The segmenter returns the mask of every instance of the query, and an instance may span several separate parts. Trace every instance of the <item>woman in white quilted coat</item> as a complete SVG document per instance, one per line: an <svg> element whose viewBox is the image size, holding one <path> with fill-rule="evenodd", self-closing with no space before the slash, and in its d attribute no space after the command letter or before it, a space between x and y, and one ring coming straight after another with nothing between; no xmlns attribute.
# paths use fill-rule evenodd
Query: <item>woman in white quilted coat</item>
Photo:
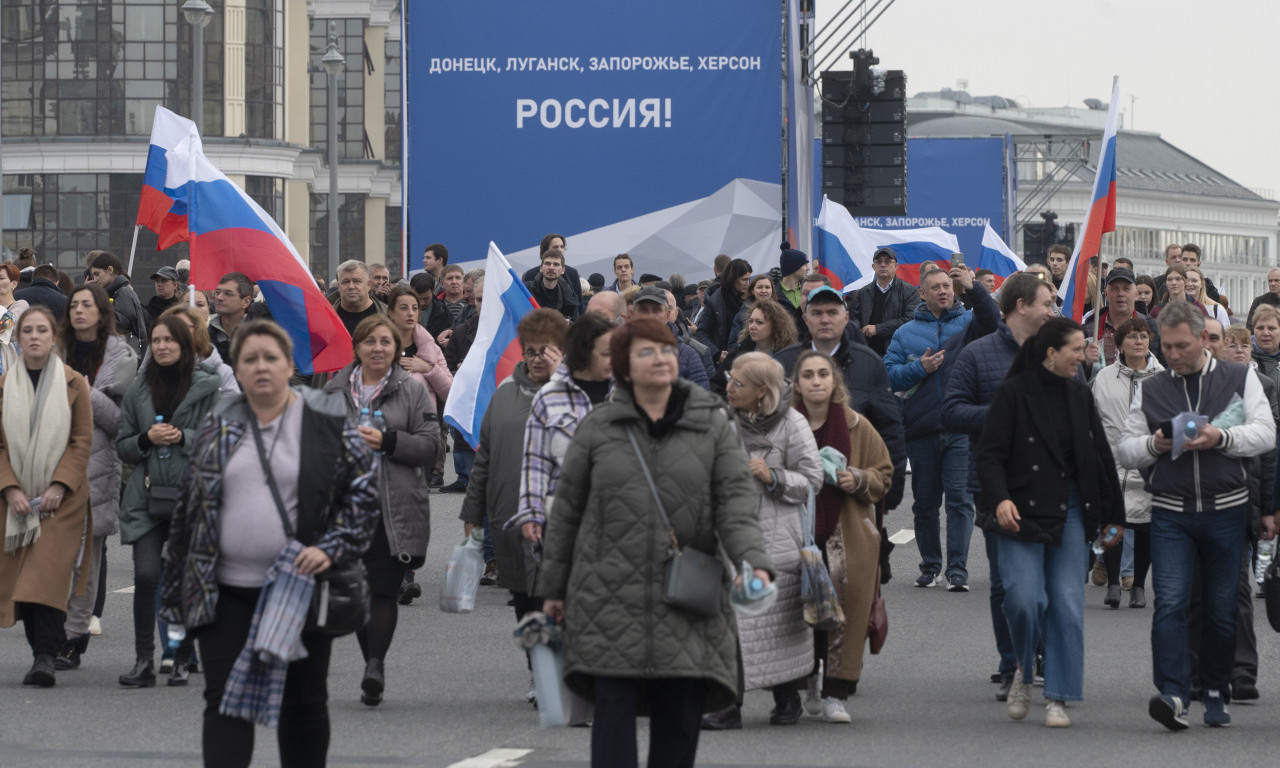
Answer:
<svg viewBox="0 0 1280 768"><path fill-rule="evenodd" d="M781 365L763 353L747 353L736 358L729 376L726 395L739 420L750 469L760 496L759 520L766 551L774 562L778 600L768 612L756 617L738 619L746 690L770 689L776 703L769 720L772 725L788 725L798 722L802 709L799 691L814 667L813 633L803 619L800 573L800 551L803 545L804 512L810 491L820 490L823 477L818 448L805 418L790 407L790 391Z"/></svg>

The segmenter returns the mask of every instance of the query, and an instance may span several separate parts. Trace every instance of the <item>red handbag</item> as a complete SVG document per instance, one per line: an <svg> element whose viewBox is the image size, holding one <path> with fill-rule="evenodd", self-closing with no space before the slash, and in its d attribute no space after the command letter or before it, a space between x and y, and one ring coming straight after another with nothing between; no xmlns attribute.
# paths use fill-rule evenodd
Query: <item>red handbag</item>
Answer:
<svg viewBox="0 0 1280 768"><path fill-rule="evenodd" d="M888 624L886 606L881 594L879 585L877 585L875 595L873 599L868 625L868 638L870 642L870 653L879 654L884 645L888 630Z"/></svg>

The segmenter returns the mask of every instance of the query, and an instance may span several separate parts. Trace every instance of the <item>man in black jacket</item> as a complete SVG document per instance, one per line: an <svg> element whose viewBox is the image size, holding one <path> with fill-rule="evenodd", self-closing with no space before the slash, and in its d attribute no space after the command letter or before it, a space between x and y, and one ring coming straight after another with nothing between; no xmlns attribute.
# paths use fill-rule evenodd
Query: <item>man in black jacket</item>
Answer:
<svg viewBox="0 0 1280 768"><path fill-rule="evenodd" d="M152 326L165 310L181 302L180 292L181 286L177 269L170 266L163 266L150 276L155 286L155 293L146 306L147 312Z"/></svg>
<svg viewBox="0 0 1280 768"><path fill-rule="evenodd" d="M538 276L524 283L540 307L554 309L560 312L567 320L572 321L580 314L580 308L574 292L563 275L565 271L563 252L548 250L541 255L541 266Z"/></svg>
<svg viewBox="0 0 1280 768"><path fill-rule="evenodd" d="M474 342L477 333L483 299L484 285L483 279L474 283L474 300L476 312L448 332L448 337L443 346L444 357L451 373L456 374ZM455 471L458 477L454 482L439 489L443 493L466 493L475 456L475 450L468 444L459 431L451 428L453 439L453 457Z"/></svg>
<svg viewBox="0 0 1280 768"><path fill-rule="evenodd" d="M876 277L871 283L847 295L850 316L866 338L871 349L883 357L894 333L901 325L912 319L916 306L920 301L919 291L896 275L898 263L894 251L888 248L881 248L874 253L872 264Z"/></svg>
<svg viewBox="0 0 1280 768"><path fill-rule="evenodd" d="M57 269L53 265L45 264L35 267L30 285L14 292L14 299L27 301L29 305L42 305L54 312L56 317L64 317L68 298L56 285L58 277Z"/></svg>
<svg viewBox="0 0 1280 768"><path fill-rule="evenodd" d="M430 273L423 272L414 275L410 280L410 286L419 296L419 322L434 338L438 338L440 334L449 329L451 325L449 313L442 301L436 300L435 295L436 286L435 280Z"/></svg>
<svg viewBox="0 0 1280 768"><path fill-rule="evenodd" d="M129 277L123 273L123 265L117 256L107 251L98 251L89 263L92 280L104 288L112 302L117 322L117 330L122 333L131 334L144 346L147 340L150 320L136 293L130 285Z"/></svg>

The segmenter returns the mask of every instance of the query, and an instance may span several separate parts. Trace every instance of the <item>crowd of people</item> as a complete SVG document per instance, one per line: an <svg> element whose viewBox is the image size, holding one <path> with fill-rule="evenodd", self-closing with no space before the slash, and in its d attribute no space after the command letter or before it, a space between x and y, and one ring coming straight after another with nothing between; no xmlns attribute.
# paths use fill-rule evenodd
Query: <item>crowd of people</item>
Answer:
<svg viewBox="0 0 1280 768"><path fill-rule="evenodd" d="M484 583L508 589L517 622L539 612L562 626L567 687L592 702L592 764L635 765L635 718L650 716L650 765L693 765L700 730L741 729L744 696L760 689L772 695L771 725L788 726L809 715L849 724L881 585L892 578L884 519L912 486L918 588L968 592L971 533L981 528L988 562L997 697L1015 721L1028 717L1033 684L1043 682L1046 727L1070 726L1067 704L1083 699L1085 584L1105 585L1105 606L1145 609L1148 574L1154 588L1152 717L1173 731L1187 727L1189 704L1201 701L1207 726L1229 725L1229 701L1258 698L1252 603L1256 543L1276 536L1276 430L1280 422L1280 269L1243 319L1204 274L1196 245L1169 246L1164 275L1138 275L1125 258L1093 266L1088 281L1103 301L1076 323L1057 298L1071 252L1054 245L1044 263L1003 278L953 261L919 265L918 286L903 278L894 249L876 250L869 284L844 293L785 243L775 268L718 255L712 281L639 273L630 254L613 259L613 282L568 265L565 237L544 237L539 265L521 278L538 305L516 327L521 359L487 404L474 447L439 419L477 335L484 297L484 270L463 271L439 242L425 249L423 271L396 283L385 266L346 261L323 289L352 338L352 362L336 374L298 375L291 343L244 274L227 273L208 294L188 288L185 264L156 270L154 297L143 305L113 253L90 253L81 285L27 253L0 267L0 482L6 528L0 562L0 627L22 621L34 659L23 683L45 688L82 663L101 618L108 540L116 533L133 554L135 664L118 679L124 687L184 686L203 669L205 765L249 765L255 722L277 726L282 765L324 765L328 749L327 674L334 634L311 620L304 594L327 592L355 568L368 605L355 631L365 666L358 697L372 707L392 693L385 665L401 606L423 595L414 573L426 560L431 489L462 494L463 531L483 537ZM692 551L727 558L716 608L694 608L672 597L670 564ZM837 627L807 624L801 550L813 541L845 620ZM767 608L739 616L728 595L748 581L777 593ZM456 481L444 485L444 459L451 451Z"/></svg>

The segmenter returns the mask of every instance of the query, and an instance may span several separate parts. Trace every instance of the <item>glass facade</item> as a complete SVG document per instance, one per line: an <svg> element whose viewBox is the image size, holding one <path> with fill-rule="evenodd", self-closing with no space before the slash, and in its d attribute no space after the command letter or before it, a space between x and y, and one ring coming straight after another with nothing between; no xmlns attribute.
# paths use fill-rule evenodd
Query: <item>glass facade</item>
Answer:
<svg viewBox="0 0 1280 768"><path fill-rule="evenodd" d="M402 209L398 206L387 206L385 218L385 257L384 262L387 266L393 281L405 276L400 273L401 267L402 235L401 225Z"/></svg>
<svg viewBox="0 0 1280 768"><path fill-rule="evenodd" d="M398 163L402 160L401 147L402 132L401 113L401 41L388 39L385 44L384 67L385 87L385 161Z"/></svg>
<svg viewBox="0 0 1280 768"><path fill-rule="evenodd" d="M338 263L352 259L366 261L364 222L365 194L339 194L339 248ZM310 262L313 273L326 274L328 267L329 243L328 221L328 195L311 194L311 216L312 226L310 248Z"/></svg>
<svg viewBox="0 0 1280 768"><path fill-rule="evenodd" d="M328 48L329 28L331 23L337 27L338 49L346 61L345 73L338 76L337 98L338 122L338 156L342 160L367 158L364 128L364 70L370 60L364 44L364 21L360 19L313 19L311 25L311 61L315 66L311 74L311 105L310 134L312 146L328 148L328 77L319 63Z"/></svg>
<svg viewBox="0 0 1280 768"><path fill-rule="evenodd" d="M251 138L282 139L283 125L283 59L284 53L282 0L246 0L245 87L246 134Z"/></svg>
<svg viewBox="0 0 1280 768"><path fill-rule="evenodd" d="M190 47L192 27L183 20L178 3L171 0L105 0L98 2L53 2L49 0L5 0L0 15L3 43L0 58L3 82L0 92L4 105L0 128L5 136L74 136L149 135L155 107L161 105L183 114L189 114L193 96ZM221 14L215 13L205 31L205 135L223 134L223 30Z"/></svg>

